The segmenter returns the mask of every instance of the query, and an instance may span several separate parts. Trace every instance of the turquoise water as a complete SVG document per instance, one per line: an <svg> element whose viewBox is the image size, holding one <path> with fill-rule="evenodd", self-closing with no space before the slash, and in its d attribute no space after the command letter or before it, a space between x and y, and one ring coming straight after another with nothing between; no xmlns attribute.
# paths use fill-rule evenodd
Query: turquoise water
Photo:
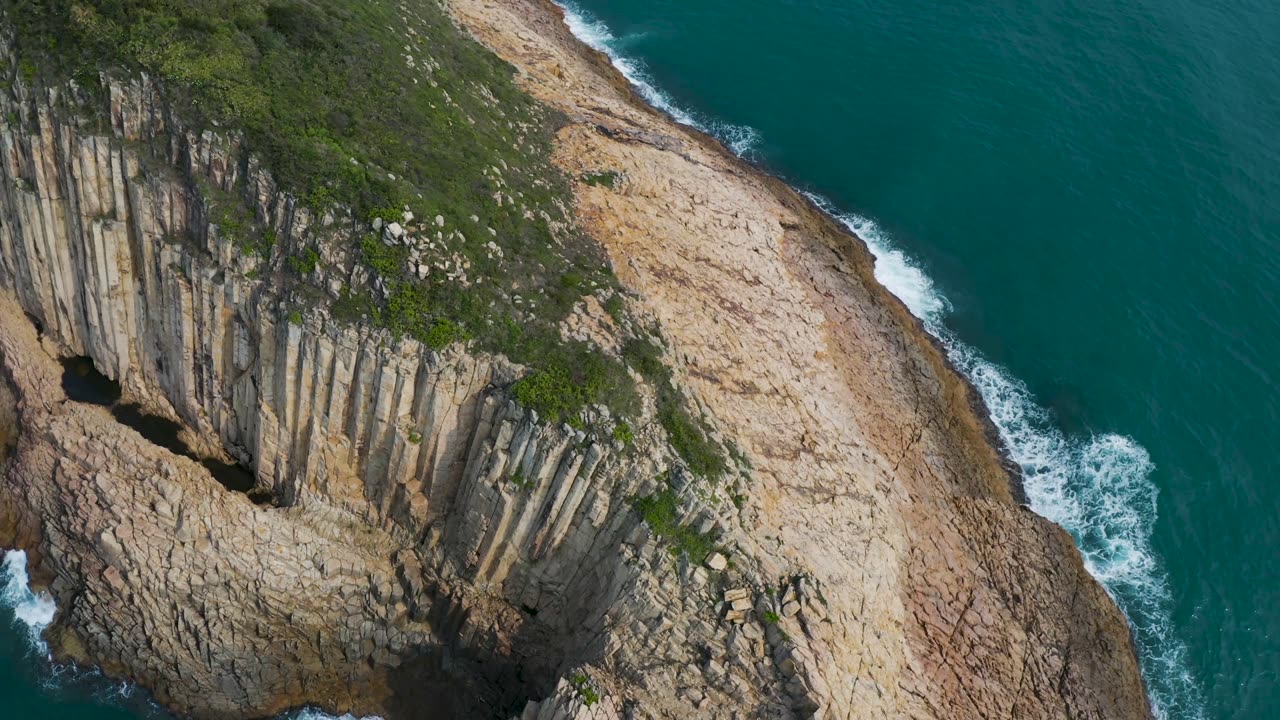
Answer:
<svg viewBox="0 0 1280 720"><path fill-rule="evenodd" d="M811 192L863 233L879 257L877 273L946 342L958 364L973 377L1027 475L1032 506L1076 535L1089 564L1130 616L1156 709L1164 718L1280 718L1280 464L1275 451L1280 421L1280 6L1255 0L1099 2L876 3L853 0L576 0L575 31L611 52L658 103ZM20 717L116 720L124 711L56 704L68 691L38 689L49 673L26 653L25 629L0 636L0 690Z"/></svg>

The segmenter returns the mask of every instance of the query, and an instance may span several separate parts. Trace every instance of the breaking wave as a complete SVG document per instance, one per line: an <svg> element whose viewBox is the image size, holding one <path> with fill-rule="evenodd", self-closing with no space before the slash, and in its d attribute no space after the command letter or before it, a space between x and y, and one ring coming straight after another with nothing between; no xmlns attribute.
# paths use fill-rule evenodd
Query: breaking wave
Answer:
<svg viewBox="0 0 1280 720"><path fill-rule="evenodd" d="M52 623L56 610L56 606L51 596L45 593L34 593L30 587L26 553L21 551L6 551L0 567L0 604L14 614L14 622L24 630L35 651L48 659L49 651L42 638L43 631Z"/></svg>
<svg viewBox="0 0 1280 720"><path fill-rule="evenodd" d="M650 105L666 113L678 122L705 132L717 138L739 156L749 158L753 156L760 138L758 131L748 126L731 124L704 117L680 107L666 94L657 88L647 72L642 62L622 53L630 39L615 37L606 25L572 3L553 0L564 10L566 23L575 36L590 47L608 56L615 67Z"/></svg>
<svg viewBox="0 0 1280 720"><path fill-rule="evenodd" d="M339 717L331 715L312 709L306 709L286 716L286 720L358 720L355 716L348 714ZM362 720L381 720L374 716L368 716Z"/></svg>
<svg viewBox="0 0 1280 720"><path fill-rule="evenodd" d="M1076 540L1089 571L1104 586L1124 612L1132 628L1154 714L1160 719L1199 720L1205 716L1204 702L1186 664L1186 646L1175 634L1170 613L1172 602L1168 582L1151 543L1157 511L1157 489L1151 478L1154 467L1146 450L1129 437L1113 434L1070 438L1057 427L1024 384L959 340L943 323L952 306L921 267L898 248L871 219L842 212L822 196L805 193L812 201L864 240L875 258L875 278L902 301L945 346L951 360L979 391L1011 455L1022 469L1030 509L1066 528ZM648 102L680 122L712 134L738 155L752 160L761 137L755 129L692 115L654 85L640 61L622 53L628 42L615 38L605 24L569 2L558 2L575 37L609 56L613 64Z"/></svg>

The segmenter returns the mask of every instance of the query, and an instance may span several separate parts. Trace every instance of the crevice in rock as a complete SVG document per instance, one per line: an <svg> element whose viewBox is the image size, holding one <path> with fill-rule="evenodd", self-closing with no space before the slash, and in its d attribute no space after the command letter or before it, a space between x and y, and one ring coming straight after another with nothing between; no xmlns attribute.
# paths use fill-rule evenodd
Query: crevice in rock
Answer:
<svg viewBox="0 0 1280 720"><path fill-rule="evenodd" d="M10 387L4 377L0 375L0 466L2 468L8 456L16 444L18 438L19 430L16 403L16 399Z"/></svg>
<svg viewBox="0 0 1280 720"><path fill-rule="evenodd" d="M101 373L88 356L62 358L63 373L62 384L68 398L74 401L107 407L117 421L133 429L150 442L173 453L187 457L203 465L222 486L231 491L245 494L257 505L275 504L275 497L269 490L257 486L253 471L239 464L227 462L221 459L202 456L193 450L182 438L183 426L176 421L148 412L141 404L124 401L120 384Z"/></svg>

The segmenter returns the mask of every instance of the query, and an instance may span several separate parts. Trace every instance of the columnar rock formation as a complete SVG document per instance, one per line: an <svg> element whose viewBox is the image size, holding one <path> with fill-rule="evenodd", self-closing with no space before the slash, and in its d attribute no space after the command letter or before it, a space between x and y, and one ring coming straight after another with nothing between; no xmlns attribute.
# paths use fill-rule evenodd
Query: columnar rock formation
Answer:
<svg viewBox="0 0 1280 720"><path fill-rule="evenodd" d="M253 717L308 703L408 719L430 707L468 717L744 717L1129 718L1149 715L1125 623L1061 530L1017 504L1016 479L1001 458L978 401L903 307L872 279L867 250L787 188L639 103L603 59L571 39L553 7L535 1L454 0L455 17L519 70L528 92L571 118L557 138L557 161L573 176L608 170L621 179L615 186L579 184L577 213L675 346L680 381L746 455L752 482L741 508L682 471L656 422L640 428L633 446L544 422L512 401L506 389L522 369L459 345L440 353L363 326L336 322L320 307L296 313L272 281L273 267L229 238L209 198L240 192L285 248L323 251L326 273L356 272L340 243L319 242L349 232L344 217L314 217L281 191L233 135L187 131L150 80L109 78L107 99L85 108L73 91L36 93L20 81L0 99L0 374L12 384L23 432L0 492L0 540L29 548L59 601L56 651L152 688L161 700L201 718ZM198 453L247 464L278 506L258 506L222 488L199 464L155 446L99 408L66 400L54 356L85 356L149 411L181 422ZM673 555L631 506L669 479L682 492L681 521L720 543L705 568Z"/></svg>

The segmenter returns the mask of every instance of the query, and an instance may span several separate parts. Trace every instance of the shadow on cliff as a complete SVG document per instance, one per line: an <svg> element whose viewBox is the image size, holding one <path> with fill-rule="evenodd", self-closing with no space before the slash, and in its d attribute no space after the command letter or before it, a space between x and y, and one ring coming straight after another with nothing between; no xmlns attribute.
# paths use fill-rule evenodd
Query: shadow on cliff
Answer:
<svg viewBox="0 0 1280 720"><path fill-rule="evenodd" d="M393 696L386 704L386 720L506 720L520 716L529 702L551 698L561 677L583 665L597 663L606 656L608 634L589 630L604 625L604 618L612 601L624 596L632 578L615 543L593 543L566 588L547 597L547 605L540 609L523 606L517 611L508 598L503 604L510 613L504 620L500 612L484 614L478 623L468 609L433 585L426 593L430 609L426 618L441 645L405 659L388 679ZM620 524L626 529L641 521L627 516Z"/></svg>
<svg viewBox="0 0 1280 720"><path fill-rule="evenodd" d="M529 649L547 647L529 636L546 634L527 621L505 647L519 648L519 652L505 653L464 645L469 612L450 599L433 592L428 621L442 644L405 659L391 675L389 683L393 694L386 707L387 720L445 720L482 719L505 720L520 715L528 701L549 695L556 681L556 659L528 657Z"/></svg>

